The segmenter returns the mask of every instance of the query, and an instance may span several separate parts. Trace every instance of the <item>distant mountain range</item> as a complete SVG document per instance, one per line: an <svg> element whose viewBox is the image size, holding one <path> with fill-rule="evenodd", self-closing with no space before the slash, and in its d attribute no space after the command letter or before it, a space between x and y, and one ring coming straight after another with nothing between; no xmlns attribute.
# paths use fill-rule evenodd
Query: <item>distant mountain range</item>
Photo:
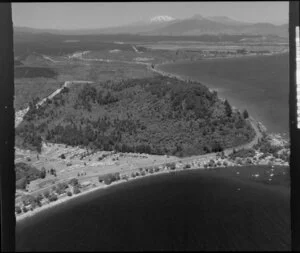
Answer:
<svg viewBox="0 0 300 253"><path fill-rule="evenodd" d="M60 30L52 29L37 29L25 27L15 27L14 29L16 33L39 33L43 32L49 33L71 35L109 34L131 34L150 35L173 36L182 36L210 34L215 35L226 34L265 35L270 35L288 38L288 24L280 25L276 25L269 23L251 23L239 21L233 19L225 16L218 16L204 17L198 14L186 19L178 19L168 16L156 16L147 21L139 21L131 24L120 26L95 29Z"/></svg>

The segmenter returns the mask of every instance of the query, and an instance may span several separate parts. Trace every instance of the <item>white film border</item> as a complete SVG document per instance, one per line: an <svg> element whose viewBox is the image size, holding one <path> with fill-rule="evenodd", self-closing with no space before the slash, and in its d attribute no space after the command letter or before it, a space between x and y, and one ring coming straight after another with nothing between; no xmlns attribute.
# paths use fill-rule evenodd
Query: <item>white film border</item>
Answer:
<svg viewBox="0 0 300 253"><path fill-rule="evenodd" d="M299 33L299 26L297 26L296 29L296 87L297 105L297 128L300 129L300 50Z"/></svg>

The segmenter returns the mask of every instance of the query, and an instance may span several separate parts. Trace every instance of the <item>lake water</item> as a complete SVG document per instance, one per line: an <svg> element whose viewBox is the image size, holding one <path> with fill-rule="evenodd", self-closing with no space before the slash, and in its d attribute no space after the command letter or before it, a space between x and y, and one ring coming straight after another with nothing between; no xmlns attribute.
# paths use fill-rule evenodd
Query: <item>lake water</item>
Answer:
<svg viewBox="0 0 300 253"><path fill-rule="evenodd" d="M90 251L113 250L276 250L290 250L290 218L288 189L282 192L277 190L275 186L267 186L258 183L248 182L229 176L221 176L216 172L198 170L181 172L144 178L95 192L51 209L18 223L16 235L16 241L17 251Z"/></svg>
<svg viewBox="0 0 300 253"><path fill-rule="evenodd" d="M158 68L164 71L187 77L194 80L198 80L209 87L217 90L220 97L227 98L231 104L242 110L246 109L254 118L262 122L267 128L269 132L284 133L288 134L289 130L289 106L288 102L289 96L289 54L280 54L282 55L262 56L254 56L239 58L223 59L205 60L193 62L175 63L163 65Z"/></svg>

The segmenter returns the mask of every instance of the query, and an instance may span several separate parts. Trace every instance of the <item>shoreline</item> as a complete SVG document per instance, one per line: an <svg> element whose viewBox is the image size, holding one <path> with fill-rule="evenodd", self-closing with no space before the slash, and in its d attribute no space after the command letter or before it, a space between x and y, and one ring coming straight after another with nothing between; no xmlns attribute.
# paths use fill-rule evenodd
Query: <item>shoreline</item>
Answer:
<svg viewBox="0 0 300 253"><path fill-rule="evenodd" d="M78 194L74 194L71 196L67 196L58 200L44 205L33 210L28 210L27 212L20 215L15 215L17 223L33 216L41 212L52 208L68 201L90 193L94 192L98 190L102 190L107 189L114 186L126 183L140 179L152 176L156 176L161 174L165 174L174 172L194 170L204 170L204 168L190 168L188 169L178 169L173 171L169 170L164 170L153 173L148 173L143 176L139 175L134 178L128 178L128 180L121 179L112 183L108 185L99 185L91 188L85 191L83 191Z"/></svg>
<svg viewBox="0 0 300 253"><path fill-rule="evenodd" d="M163 169L160 171L152 173L148 173L143 176L137 176L133 178L128 178L128 180L121 179L112 183L108 185L99 185L91 188L85 191L83 191L78 194L74 194L71 196L66 196L56 201L45 204L44 205L33 210L29 210L25 213L19 215L15 215L17 223L25 219L33 216L38 213L51 208L60 204L92 192L94 192L97 190L105 189L107 188L134 180L157 175L177 172L182 171L199 170L199 169L203 170L206 168L196 167L197 168L190 167L192 168L180 169L173 170L167 169L168 170ZM152 71L160 75L178 79L185 82L193 81L201 83L200 81L192 79L193 78L184 77L180 75L169 73L159 69L158 68L163 65L168 64L176 63L177 62L168 61L163 63L154 65L154 66L150 63L144 63L150 71ZM262 129L267 129L261 122L257 121L251 117L250 118L253 124L260 125L260 132L262 132ZM240 146L249 145L257 140L259 136L254 126L251 124L253 129L255 132L255 137L249 143L244 144ZM66 81L63 86L59 91L65 86L70 83L85 82L90 82L88 81ZM212 93L215 89L209 88L204 82L203 85L207 87ZM220 59L232 58L234 57L223 57ZM224 99L218 94L218 98L222 100ZM227 150L235 149L237 147L232 147ZM239 110L233 106L232 106L234 110ZM218 59L218 58L207 59L209 60ZM189 159L196 159L193 156ZM193 62L192 60L187 62ZM244 56L238 56L241 57L246 57ZM213 152L209 154L214 154ZM56 92L53 93L57 94Z"/></svg>
<svg viewBox="0 0 300 253"><path fill-rule="evenodd" d="M173 60L168 60L161 63L158 63L154 65L156 66L160 66L169 64L180 63L186 63L199 62L217 60L224 60L240 58L260 57L267 56L281 55L288 54L288 52L287 52L274 52L274 53L258 55L256 54L237 55L229 56L225 56L221 57L221 56L212 57L200 58L196 60L187 59Z"/></svg>
<svg viewBox="0 0 300 253"><path fill-rule="evenodd" d="M186 171L193 171L197 170L197 171L201 170L206 171L210 170L213 171L217 169L223 168L227 168L225 166L212 168L207 168L201 167L197 166L199 167L181 168L176 168L175 170L165 169L158 171L159 172L148 173L142 176L142 175L137 176L133 178L131 177L126 180L125 179L121 179L112 183L108 185L99 185L91 188L87 190L83 191L78 194L74 194L71 196L66 196L53 202L51 202L40 207L38 207L32 211L30 210L27 212L20 215L15 214L16 224L17 224L42 212L50 209L61 204L66 203L70 200L73 200L84 195L98 191L104 190L109 188L127 183L149 177L162 175L171 173L176 173ZM232 166L226 166L229 167L245 167L243 166L237 166L230 165ZM260 166L266 166L264 165L252 165L253 167ZM282 166L277 165L277 166L282 167L286 167L286 165L280 165Z"/></svg>

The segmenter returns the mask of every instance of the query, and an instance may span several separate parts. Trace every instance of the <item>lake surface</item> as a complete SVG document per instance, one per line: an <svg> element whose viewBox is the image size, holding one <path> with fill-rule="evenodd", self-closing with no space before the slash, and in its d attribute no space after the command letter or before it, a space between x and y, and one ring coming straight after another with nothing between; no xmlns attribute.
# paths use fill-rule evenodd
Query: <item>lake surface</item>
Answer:
<svg viewBox="0 0 300 253"><path fill-rule="evenodd" d="M288 135L289 129L289 106L288 102L289 96L289 54L280 54L282 55L262 56L253 56L240 58L222 59L205 60L194 62L182 62L163 65L158 68L164 71L187 77L193 80L198 80L209 87L217 90L220 97L227 98L232 105L242 110L247 109L251 116L260 121L266 126L269 132L284 133Z"/></svg>
<svg viewBox="0 0 300 253"><path fill-rule="evenodd" d="M17 251L75 251L126 250L290 250L290 218L288 189L282 191L273 186L267 186L258 183L245 181L232 176L221 175L217 172L199 170L179 172L144 178L95 192L77 199L70 201L18 223L16 231L16 243Z"/></svg>

